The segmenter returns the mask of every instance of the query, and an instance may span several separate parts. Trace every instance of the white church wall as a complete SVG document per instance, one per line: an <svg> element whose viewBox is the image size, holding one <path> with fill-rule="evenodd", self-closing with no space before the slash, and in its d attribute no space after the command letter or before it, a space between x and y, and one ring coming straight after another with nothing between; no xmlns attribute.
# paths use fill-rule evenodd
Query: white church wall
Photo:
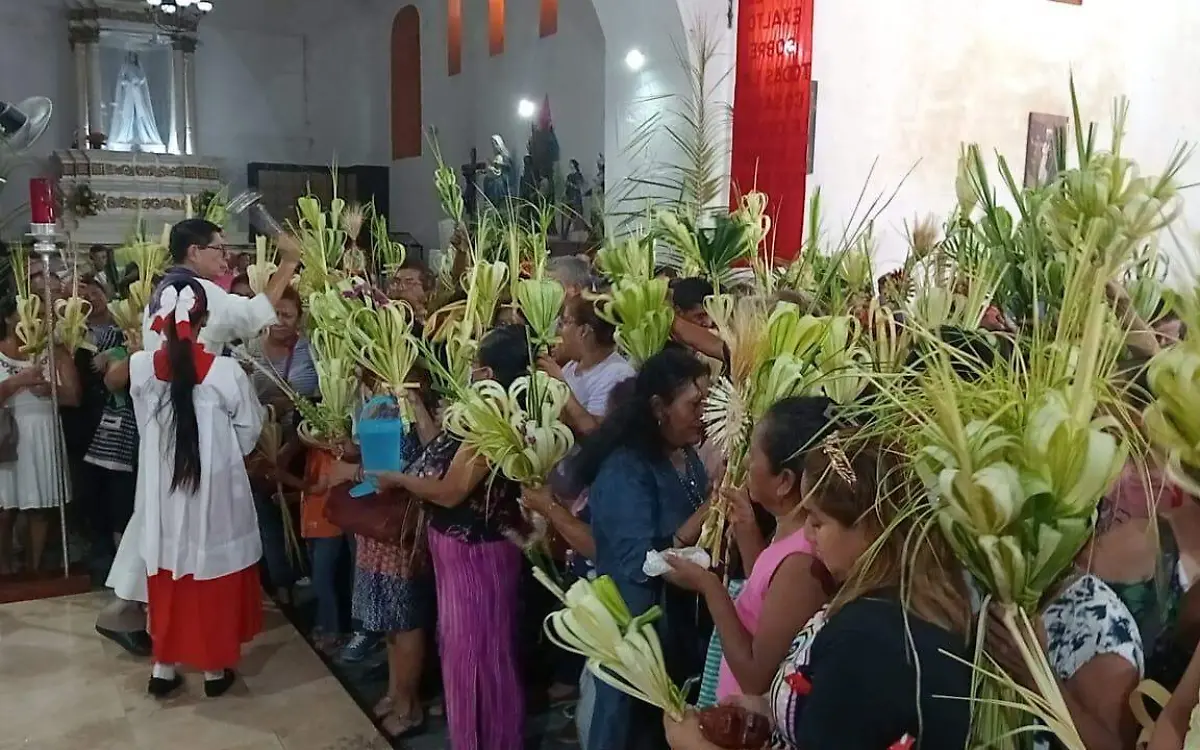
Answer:
<svg viewBox="0 0 1200 750"><path fill-rule="evenodd" d="M200 153L219 162L224 177L236 191L246 184L246 163L253 161L310 164L387 164L389 159L387 65L390 27L362 21L371 10L370 0L354 0L333 4L317 0L225 0L202 22L196 60L198 146ZM14 184L0 194L0 217L26 200L25 181L32 171L44 171L49 152L71 146L75 116L74 68L66 28L64 0L24 0L0 3L0 99L16 100L35 95L49 96L56 105L51 129L35 148L32 166L14 176Z"/></svg>
<svg viewBox="0 0 1200 750"><path fill-rule="evenodd" d="M952 175L960 141L973 141L1003 151L1020 171L1029 112L1067 113L1067 75L1074 68L1085 113L1106 124L1112 97L1125 92L1132 99L1128 151L1156 170L1180 139L1200 140L1200 95L1189 72L1200 67L1200 52L1193 43L1200 28L1200 8L1183 0L1160 0L1153 14L1118 0L1086 0L1082 7L1041 0L917 0L900 4L861 0L818 1L814 17L814 78L819 82L815 164L809 187L821 186L830 229L840 228L852 209L874 159L876 191L891 190L915 163L915 169L877 224L883 266L897 263L902 253L901 224L918 213L944 210L952 203ZM699 12L722 35L726 59L732 60L732 37L724 24L725 4L696 0L651 3L644 0L562 0L558 35L537 38L536 0L509 0L506 52L493 59L486 47L486 0L464 0L464 73L446 76L446 0L417 0L422 22L423 122L437 125L446 160L457 167L474 145L486 159L488 135L500 131L520 158L529 127L516 116L516 101L549 95L564 159L579 158L590 175L596 152L605 152L609 191L635 168L624 145L648 109L640 99L684 86L672 47ZM390 23L404 0L352 0L335 4L314 0L226 0L204 21L197 58L200 150L221 160L234 187L244 183L247 161L387 164L390 160ZM45 94L55 101L55 119L33 156L70 146L75 119L73 70L61 0L0 2L0 98L11 100ZM439 213L431 184L432 158L427 147L422 157L392 164L392 211L395 222L432 247ZM0 197L0 214L25 200L25 170ZM646 56L642 71L629 71L623 59L635 47ZM1186 215L1191 226L1200 227L1200 204L1193 200ZM1184 182L1200 181L1200 161L1185 171ZM671 157L660 137L659 158ZM732 101L732 78L723 97Z"/></svg>
<svg viewBox="0 0 1200 750"><path fill-rule="evenodd" d="M734 85L735 33L729 26L727 3L708 0L676 0L672 2L644 2L640 0L593 0L605 37L605 148L609 210L623 215L641 203L637 198L645 192L630 179L659 176L662 164L681 164L679 151L663 127L656 128L650 137L634 146L645 123L657 113L676 107L677 101L667 97L688 94L689 80L678 58L686 47L696 57L696 31L702 28L716 47L706 84L709 106L716 112L732 106ZM641 53L645 63L640 70L630 70L625 57L634 49ZM728 174L729 128L725 129L721 149L725 157L722 172ZM716 199L716 204L726 204L728 188ZM659 121L663 125L672 124L669 119Z"/></svg>
<svg viewBox="0 0 1200 750"><path fill-rule="evenodd" d="M417 0L421 21L423 123L437 128L439 144L446 162L456 168L467 161L471 147L476 147L480 161L490 158L490 136L501 134L518 166L524 155L532 121L521 119L516 112L519 101L526 98L540 105L547 94L565 173L571 158L578 159L589 178L594 173L596 156L605 150L605 45L600 23L589 2L565 0L559 4L558 33L545 38L538 37L538 0L508 0L506 4L505 49L501 55L489 55L487 0L463 0L463 57L461 74L449 77L447 66L447 3L443 0ZM392 217L395 225L413 234L427 247L438 246L437 223L442 217L433 189L432 176L435 163L428 145L421 156L392 163ZM373 2L374 26L384 33L382 68L388 70L386 53L393 15L408 2ZM382 120L386 128L388 114L385 109Z"/></svg>
<svg viewBox="0 0 1200 750"><path fill-rule="evenodd" d="M75 115L73 79L74 74L65 21L61 14L61 0L24 0L20 2L0 2L0 100L16 102L32 96L48 96L54 101L55 113L47 132L32 150L30 166L10 174L10 184L0 191L0 220L28 200L27 179L44 166L45 160L54 149L70 146ZM28 229L15 223L4 232L7 239ZM28 215L26 211L20 221L28 221Z"/></svg>
<svg viewBox="0 0 1200 750"><path fill-rule="evenodd" d="M839 231L851 212L874 159L878 158L873 187L890 193L913 164L915 168L877 224L879 255L884 272L899 263L904 254L903 221L932 210L944 214L953 203L953 178L960 142L978 142L987 153L999 148L1017 173L1022 175L1029 112L1069 114L1068 76L1073 68L1084 117L1101 122L1102 143L1106 145L1112 97L1128 94L1132 105L1126 151L1154 173L1160 170L1174 145L1181 140L1200 141L1200 94L1190 73L1200 67L1200 53L1194 41L1200 28L1200 6L1181 0L1159 0L1152 11L1120 0L1086 0L1081 7L1042 0L913 0L898 4L873 0L818 1L815 13L813 76L819 83L814 170L808 190L820 185L828 220L825 231ZM1193 196L1187 214L1192 226L1200 227L1200 198ZM1200 162L1193 161L1183 176L1185 184L1200 179Z"/></svg>
<svg viewBox="0 0 1200 750"><path fill-rule="evenodd" d="M387 46L391 26L369 22L376 9L369 0L330 3L319 0L242 0L219 4L201 28L201 46L197 53L199 99L201 104L201 151L225 158L231 178L244 185L246 162L254 161L309 164L388 164L388 132Z"/></svg>

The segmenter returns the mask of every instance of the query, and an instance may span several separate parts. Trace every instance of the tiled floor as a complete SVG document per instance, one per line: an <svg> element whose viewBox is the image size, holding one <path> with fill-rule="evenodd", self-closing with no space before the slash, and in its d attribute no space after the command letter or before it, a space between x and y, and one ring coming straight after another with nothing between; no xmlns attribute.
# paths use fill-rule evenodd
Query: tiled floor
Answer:
<svg viewBox="0 0 1200 750"><path fill-rule="evenodd" d="M242 680L224 697L212 701L203 697L199 675L189 675L185 691L167 702L157 702L146 695L147 663L129 656L94 633L95 616L105 602L104 593L0 606L0 750L162 750L385 750L390 747L283 615L268 609L265 632L248 647L241 668Z"/></svg>

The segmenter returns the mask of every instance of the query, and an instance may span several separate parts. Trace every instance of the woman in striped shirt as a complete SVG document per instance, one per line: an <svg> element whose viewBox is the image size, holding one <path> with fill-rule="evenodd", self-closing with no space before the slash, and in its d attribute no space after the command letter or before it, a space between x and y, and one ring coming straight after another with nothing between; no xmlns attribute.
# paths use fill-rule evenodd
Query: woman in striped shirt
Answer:
<svg viewBox="0 0 1200 750"><path fill-rule="evenodd" d="M276 382L282 382L299 394L310 398L318 395L319 386L314 362L310 351L308 339L300 333L301 299L293 287L287 287L275 305L277 322L265 330L262 335L247 343L246 351L259 365L251 373L251 380L262 404L273 406L278 420L284 428L289 447L283 452L285 456L300 455L294 432L294 406ZM303 466L290 466L283 460L278 483L274 474L266 475L256 472L251 476L255 490L255 503L268 577L275 597L286 602L297 576L286 550L284 519L282 514L292 512L286 505L277 504L273 496L279 484L292 489L303 487Z"/></svg>

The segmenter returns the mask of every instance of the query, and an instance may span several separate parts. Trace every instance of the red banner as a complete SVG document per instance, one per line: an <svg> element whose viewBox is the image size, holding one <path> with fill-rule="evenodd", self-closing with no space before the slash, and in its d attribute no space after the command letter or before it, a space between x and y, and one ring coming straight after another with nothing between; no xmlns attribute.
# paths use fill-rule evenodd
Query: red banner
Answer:
<svg viewBox="0 0 1200 750"><path fill-rule="evenodd" d="M813 0L740 0L738 7L737 56L733 118L731 170L733 185L730 202L736 206L742 194L754 190L765 192L769 198L768 211L772 219L772 233L765 246L780 258L795 258L801 248L805 210L811 88Z"/></svg>

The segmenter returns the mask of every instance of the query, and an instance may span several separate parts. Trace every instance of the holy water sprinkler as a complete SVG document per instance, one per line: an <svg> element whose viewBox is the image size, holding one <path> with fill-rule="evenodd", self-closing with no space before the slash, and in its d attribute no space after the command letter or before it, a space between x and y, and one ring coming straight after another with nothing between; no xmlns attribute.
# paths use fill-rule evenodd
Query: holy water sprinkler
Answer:
<svg viewBox="0 0 1200 750"><path fill-rule="evenodd" d="M271 238L276 238L285 232L284 228L276 218L262 205L263 197L261 193L251 190L247 190L232 198L228 204L227 211L232 215L238 215L245 214L251 225L255 230Z"/></svg>

